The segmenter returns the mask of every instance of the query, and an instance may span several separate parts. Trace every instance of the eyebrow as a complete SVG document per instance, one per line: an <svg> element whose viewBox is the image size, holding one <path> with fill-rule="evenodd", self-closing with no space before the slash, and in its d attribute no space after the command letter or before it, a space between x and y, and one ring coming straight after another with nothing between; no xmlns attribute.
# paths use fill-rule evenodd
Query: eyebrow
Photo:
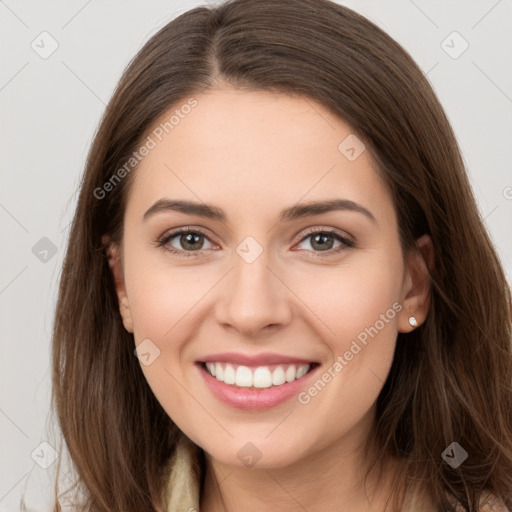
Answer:
<svg viewBox="0 0 512 512"><path fill-rule="evenodd" d="M358 203L345 199L330 200L300 204L288 208L281 211L278 218L278 222L285 222L294 220L309 216L318 215L333 211L351 211L363 214L374 223L377 224L376 218L370 211ZM225 222L227 221L227 215L222 209L214 205L184 200L172 200L163 198L159 200L150 207L143 215L143 221L147 221L151 217L161 212L171 211L175 211L187 214L195 215Z"/></svg>

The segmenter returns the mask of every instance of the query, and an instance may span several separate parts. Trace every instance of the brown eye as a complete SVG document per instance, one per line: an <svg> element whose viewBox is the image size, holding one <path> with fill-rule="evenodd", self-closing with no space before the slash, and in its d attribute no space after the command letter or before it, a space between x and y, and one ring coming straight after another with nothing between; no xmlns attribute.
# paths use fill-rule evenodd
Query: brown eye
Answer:
<svg viewBox="0 0 512 512"><path fill-rule="evenodd" d="M327 252L330 254L336 253L340 251L354 246L354 242L346 237L345 237L334 231L323 229L325 230L318 230L311 232L302 239L300 243L303 243L309 239L309 247L302 247L304 249L319 253L323 252ZM334 245L338 242L338 245Z"/></svg>
<svg viewBox="0 0 512 512"><path fill-rule="evenodd" d="M204 249L208 249L205 245L205 241L209 242L212 246L214 245L205 234L198 230L187 229L183 229L166 235L160 240L159 245L164 247L172 252L180 253L193 252L198 252Z"/></svg>
<svg viewBox="0 0 512 512"><path fill-rule="evenodd" d="M163 246L167 250L179 256L194 256L204 250L210 249L216 245L201 230L191 229L182 229L167 234L159 240L159 246ZM310 239L309 246L301 249L309 252L316 253L319 257L323 252L328 256L349 248L354 247L355 243L350 239L334 231L324 229L320 230L312 231L301 240L300 244ZM211 247L205 247L205 242L210 243Z"/></svg>
<svg viewBox="0 0 512 512"><path fill-rule="evenodd" d="M204 241L204 236L200 234L190 233L181 234L179 238L179 242L184 249L194 250L195 249L201 249L203 245Z"/></svg>

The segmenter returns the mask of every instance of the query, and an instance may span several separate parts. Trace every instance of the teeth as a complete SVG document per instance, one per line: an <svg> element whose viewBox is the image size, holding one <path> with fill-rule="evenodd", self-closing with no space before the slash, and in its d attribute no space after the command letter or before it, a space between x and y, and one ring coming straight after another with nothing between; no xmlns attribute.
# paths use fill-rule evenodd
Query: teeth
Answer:
<svg viewBox="0 0 512 512"><path fill-rule="evenodd" d="M308 370L305 366L300 366L302 367L299 367L296 374L296 378L298 379L302 377L306 374Z"/></svg>
<svg viewBox="0 0 512 512"><path fill-rule="evenodd" d="M253 376L251 371L248 367L244 366L238 366L236 373L236 380L235 382L237 386L244 387L251 387L253 384Z"/></svg>
<svg viewBox="0 0 512 512"><path fill-rule="evenodd" d="M211 375L214 376L216 375L216 367L215 363L206 363L207 368Z"/></svg>
<svg viewBox="0 0 512 512"><path fill-rule="evenodd" d="M296 370L294 366L290 366L286 371L285 373L285 377L287 382L291 382L295 380L296 374Z"/></svg>
<svg viewBox="0 0 512 512"><path fill-rule="evenodd" d="M286 382L284 369L280 366L276 368L272 374L272 384L275 385L280 385L285 383Z"/></svg>
<svg viewBox="0 0 512 512"><path fill-rule="evenodd" d="M223 381L227 384L235 384L236 380L236 376L234 368L230 365L228 365L224 370L224 377Z"/></svg>
<svg viewBox="0 0 512 512"><path fill-rule="evenodd" d="M223 368L220 363L216 363L215 366L215 376L218 380L223 381Z"/></svg>
<svg viewBox="0 0 512 512"><path fill-rule="evenodd" d="M310 364L298 365L290 365L285 369L286 365L280 365L271 369L266 366L261 366L256 368L252 368L217 362L218 363L206 363L206 367L208 372L219 381L240 387L268 388L272 386L278 386L287 382L291 382L304 376L310 370Z"/></svg>
<svg viewBox="0 0 512 512"><path fill-rule="evenodd" d="M259 367L254 371L253 382L254 387L259 388L267 388L272 386L272 375L269 368L263 367Z"/></svg>

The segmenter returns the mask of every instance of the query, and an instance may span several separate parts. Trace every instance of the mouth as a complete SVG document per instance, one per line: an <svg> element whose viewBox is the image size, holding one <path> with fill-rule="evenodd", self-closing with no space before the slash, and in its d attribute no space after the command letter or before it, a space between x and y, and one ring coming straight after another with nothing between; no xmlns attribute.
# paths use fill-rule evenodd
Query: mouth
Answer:
<svg viewBox="0 0 512 512"><path fill-rule="evenodd" d="M198 364L208 375L217 381L236 389L239 388L246 388L257 390L272 388L278 388L302 379L307 375L314 371L320 364L315 362L305 364L289 363L254 366L239 365L225 362L203 362L199 361Z"/></svg>

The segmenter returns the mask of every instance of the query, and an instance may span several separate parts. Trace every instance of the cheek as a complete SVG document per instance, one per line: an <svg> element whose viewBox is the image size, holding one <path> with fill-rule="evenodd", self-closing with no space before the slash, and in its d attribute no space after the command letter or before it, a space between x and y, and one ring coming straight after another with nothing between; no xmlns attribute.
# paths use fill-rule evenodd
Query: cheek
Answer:
<svg viewBox="0 0 512 512"><path fill-rule="evenodd" d="M357 423L371 407L381 389L392 361L396 337L397 302L399 297L401 269L399 254L369 252L349 263L341 263L336 267L311 264L304 273L298 267L281 269L279 273L285 283L290 283L293 293L283 291L282 300L288 300L295 313L293 321L303 326L305 337L318 341L318 354L324 354L328 383L306 390L299 408L308 418L314 409L316 415L327 418L322 427L330 439ZM190 384L187 369L193 358L188 357L189 343L200 337L199 328L214 309L218 299L228 300L219 281L225 271L198 266L136 265L135 259L126 264L126 276L137 345L146 339L153 340L161 354L150 366L141 365L145 376L156 397L180 428L186 430L190 419L190 396L185 390ZM305 422L301 414L296 427L308 431L311 436L317 435L315 422Z"/></svg>
<svg viewBox="0 0 512 512"><path fill-rule="evenodd" d="M310 315L311 321L316 323L320 332L324 334L323 339L330 347L332 352L339 353L349 349L352 340L361 334L360 338L364 338L364 334L376 324L382 339L390 339L393 343L396 336L396 325L401 286L401 273L400 256L387 258L385 253L365 254L351 264L342 264L338 267L320 271L312 271L294 282L294 290L315 315Z"/></svg>
<svg viewBox="0 0 512 512"><path fill-rule="evenodd" d="M396 335L396 310L393 306L399 298L401 269L399 253L369 252L351 260L350 264L341 263L338 267L310 265L307 272L297 269L280 269L284 281L292 284L293 294L283 294L283 299L295 303L297 321L307 321L307 329L314 329L319 337L335 356L349 351L353 340L358 339L363 343L375 337L377 328L382 350L386 350L386 340L393 345ZM133 258L132 262L127 262L126 272L136 345L148 338L156 343L162 352L167 353L170 367L179 367L180 358L187 349L187 340L194 340L194 332L200 328L201 320L213 308L222 291L215 287L219 284L219 269L196 266L173 267L164 263L156 265L138 265L139 258Z"/></svg>
<svg viewBox="0 0 512 512"><path fill-rule="evenodd" d="M205 271L192 265L177 266L166 259L163 249L152 249L148 252L140 251L138 253L134 251L131 260L126 262L126 276L130 306L134 324L134 332L136 343L146 338L152 338L169 346L170 341L183 338L185 333L184 326L190 327L192 322L201 306L200 301L214 285L218 278L210 272ZM178 349L179 345L173 342L172 347Z"/></svg>
<svg viewBox="0 0 512 512"><path fill-rule="evenodd" d="M400 292L401 266L393 260L386 264L384 257L381 264L363 264L359 267L340 267L332 276L328 285L321 280L311 290L307 303L318 317L316 324L322 335L322 343L329 348L330 359L310 387L305 389L298 398L301 412L297 417L323 417L322 428L324 437L322 443L328 444L343 432L348 432L368 414L375 402L385 381L393 360L397 331L397 319L401 306L399 302ZM304 435L314 436L317 428L313 421L297 422L296 427L307 431Z"/></svg>
<svg viewBox="0 0 512 512"><path fill-rule="evenodd" d="M194 334L200 323L198 317L201 307L201 299L214 285L217 279L214 275L203 273L201 278L197 278L198 270L191 267L172 268L164 262L155 264L146 254L133 250L125 261L125 275L132 319L133 318L135 346L148 347L151 354L151 364L145 365L141 357L141 368L152 390L167 411L179 409L185 405L179 385L184 383L182 366L188 341L194 338ZM189 359L185 364L192 364Z"/></svg>
<svg viewBox="0 0 512 512"><path fill-rule="evenodd" d="M307 297L305 301L314 313L316 320L310 317L322 335L321 341L329 350L330 356L325 365L326 369L319 376L320 382L304 394L301 403L306 404L313 403L335 419L331 426L335 431L338 427L358 420L374 403L385 381L393 359L396 341L398 315L402 307L399 301L402 275L401 252L395 251L365 254L351 265L341 265L330 273L329 279L312 276L303 281L303 286L294 289L297 293Z"/></svg>
<svg viewBox="0 0 512 512"><path fill-rule="evenodd" d="M132 298L130 302L134 324L134 336L136 346L150 339L158 355L150 365L141 364L142 371L153 393L164 409L181 430L190 431L190 418L194 416L191 406L190 376L189 371L193 361L187 355L188 342L196 337L196 331L202 321L197 317L201 305L200 300L213 285L215 281L210 284L206 275L203 279L194 278L192 274L178 270L161 272L155 267L152 272L137 275L132 282ZM201 411L194 413L200 416Z"/></svg>

